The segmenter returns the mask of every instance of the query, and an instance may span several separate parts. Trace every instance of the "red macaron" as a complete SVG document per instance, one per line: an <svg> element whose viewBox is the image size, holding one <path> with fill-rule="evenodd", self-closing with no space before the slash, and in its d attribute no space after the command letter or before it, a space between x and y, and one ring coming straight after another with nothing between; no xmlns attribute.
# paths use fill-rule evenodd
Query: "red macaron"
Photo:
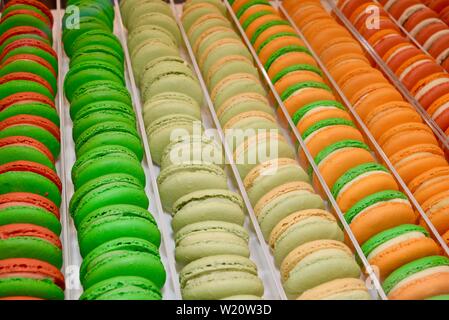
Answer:
<svg viewBox="0 0 449 320"><path fill-rule="evenodd" d="M33 237L42 239L52 244L62 250L62 245L60 240L58 236L48 229L37 225L21 223L16 224L11 224L0 226L0 239L5 239L19 237Z"/></svg>
<svg viewBox="0 0 449 320"><path fill-rule="evenodd" d="M54 158L50 151L45 145L38 141L30 137L22 136L12 136L8 137L2 138L0 140L0 148L6 146L25 146L33 148L39 151L47 156L51 161L54 165L55 161Z"/></svg>
<svg viewBox="0 0 449 320"><path fill-rule="evenodd" d="M25 34L33 34L41 37L45 39L50 40L49 39L45 32L37 28L29 26L18 26L20 27L16 27L12 28L0 35L0 46L4 44L5 41L12 37Z"/></svg>
<svg viewBox="0 0 449 320"><path fill-rule="evenodd" d="M38 9L46 15L46 16L49 20L51 25L53 25L54 19L51 11L45 4L40 1L34 0L11 0L6 3L5 8L5 9L9 7L14 5L19 4L32 6Z"/></svg>
<svg viewBox="0 0 449 320"><path fill-rule="evenodd" d="M405 61L421 53L422 52L410 43L401 43L391 48L384 54L382 58L394 73L403 63Z"/></svg>
<svg viewBox="0 0 449 320"><path fill-rule="evenodd" d="M0 99L0 112L6 108L15 104L22 103L32 103L34 102L47 104L48 105L55 109L55 103L51 99L44 95L38 93L30 92L21 92L19 93L13 94L8 96L3 99Z"/></svg>
<svg viewBox="0 0 449 320"><path fill-rule="evenodd" d="M33 73L25 72L17 72L13 73L7 74L1 77L0 78L0 84L6 83L7 82L17 80L22 80L31 81L39 84L47 88L52 95L54 96L54 91L50 84L46 80L39 76Z"/></svg>
<svg viewBox="0 0 449 320"><path fill-rule="evenodd" d="M38 116L30 115L17 115L6 119L0 122L0 131L8 127L24 124L41 127L50 133L60 142L60 132L58 127L52 122L44 118Z"/></svg>

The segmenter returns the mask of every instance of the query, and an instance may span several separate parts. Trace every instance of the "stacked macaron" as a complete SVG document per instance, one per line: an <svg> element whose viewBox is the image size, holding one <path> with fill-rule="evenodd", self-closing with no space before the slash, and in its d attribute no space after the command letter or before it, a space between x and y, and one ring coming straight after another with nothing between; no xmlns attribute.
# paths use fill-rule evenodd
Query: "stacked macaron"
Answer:
<svg viewBox="0 0 449 320"><path fill-rule="evenodd" d="M169 5L163 1L145 0L121 0L121 12L128 31L128 47L133 67L134 77L140 89L141 99L143 103L143 113L152 159L161 170L157 180L162 204L165 211L172 214L172 225L176 244L175 257L180 269L180 283L183 299L260 299L264 292L263 284L258 275L257 267L250 259L249 234L243 226L245 219L244 205L240 195L229 190L222 149L220 144L204 135L200 109L203 105L203 93L193 69L180 55L179 47L181 39L180 32ZM197 1L188 1L186 5L195 7ZM222 4L218 1L212 1L219 9Z"/></svg>
<svg viewBox="0 0 449 320"><path fill-rule="evenodd" d="M156 300L161 299L161 292L166 276L158 251L161 239L155 219L148 210L149 201L145 191L145 175L141 162L143 155L141 139L136 128L136 119L130 95L126 86L124 72L124 55L120 40L113 34L114 10L110 1L72 0L68 4L77 6L80 13L80 23L77 29L70 26L70 11L63 18L63 39L65 51L70 60L70 67L64 82L65 95L70 104L70 113L73 123L73 139L75 143L76 161L72 169L72 180L75 192L70 202L69 210L77 229L80 252L83 260L80 271L80 278L84 291L80 299L89 300L99 299L104 300Z"/></svg>
<svg viewBox="0 0 449 320"><path fill-rule="evenodd" d="M59 117L55 105L55 101L58 66L57 55L52 47L52 37L53 17L51 11L39 1L31 0L12 0L5 5L1 13L0 28L0 299L64 299L64 277L60 270L63 263L61 242L59 238L61 230L59 207L61 203L62 186L56 170L56 164L60 151L60 140Z"/></svg>
<svg viewBox="0 0 449 320"><path fill-rule="evenodd" d="M412 190L435 225L442 234L447 231L447 210L445 199L447 185L444 170L447 170L447 163L441 150L431 132L423 123L412 107L405 103L400 95L377 70L371 68L360 47L349 35L346 30L333 20L326 12L319 2L289 3L287 9L342 90L373 134L404 180ZM360 182L368 176L358 170L362 168L382 172L387 177L386 169L375 163L364 163L348 170L339 178L334 177L335 170L331 172L320 167L320 163L331 154L347 162L353 161L343 157L343 149L337 145L332 148L326 148L317 155L316 161L324 176L329 176L334 183L332 189L338 203L342 206L351 228L358 239L369 262L378 268L381 280L385 279L384 288L389 294L388 283L401 270L423 258L439 254L440 249L424 227L415 225L415 215L406 197L398 190L394 180L390 180L393 184L389 186L385 184L386 180L372 176L368 180L369 188L364 187ZM425 281L417 281L417 285L398 294L389 295L392 299L424 298L445 293L449 290L447 286L439 291L424 291L431 282ZM340 193L348 195L348 180L355 179L357 192L365 193L364 197L351 205L346 205L339 200ZM328 111L324 110L317 113L325 115ZM368 190L381 187L374 192ZM320 17L310 20L310 16ZM421 290L426 293L417 294Z"/></svg>
<svg viewBox="0 0 449 320"><path fill-rule="evenodd" d="M434 12L423 5L412 1L389 1L386 6L392 15L404 23L404 27L421 43L434 58L424 53L402 35L393 21L389 17L381 5L377 3L357 0L339 1L339 8L395 74L398 78L444 132L449 136L449 76L445 70L449 70L449 62L448 27L436 18ZM369 6L377 7L383 16L382 21L378 29L369 28L369 16L365 12L365 8Z"/></svg>
<svg viewBox="0 0 449 320"><path fill-rule="evenodd" d="M333 289L320 297L351 298L370 298L363 283L359 280L360 270L349 248L343 244L343 234L332 214L324 210L325 205L322 199L314 190L305 171L299 166L292 148L282 134L251 56L249 52L222 11L222 4L218 1L188 1L184 7L182 21L207 85L220 122L230 146L233 150L236 164L252 204L263 234L273 249L276 263L280 268L285 290L289 297L296 298L309 290L326 284ZM341 268L334 270L334 264L341 261ZM257 158L259 154L267 155L262 159ZM326 259L318 259L322 254L326 255ZM270 6L266 6L271 12L275 12Z"/></svg>

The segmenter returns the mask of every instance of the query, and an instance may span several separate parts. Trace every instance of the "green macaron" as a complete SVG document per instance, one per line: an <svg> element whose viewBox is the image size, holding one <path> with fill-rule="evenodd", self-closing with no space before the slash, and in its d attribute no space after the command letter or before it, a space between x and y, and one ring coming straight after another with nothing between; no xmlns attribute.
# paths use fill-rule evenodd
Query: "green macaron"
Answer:
<svg viewBox="0 0 449 320"><path fill-rule="evenodd" d="M79 111L85 106L91 103L103 101L115 101L123 103L127 105L132 106L131 96L128 91L124 86L117 83L118 82L103 80L99 80L97 81L93 81L81 86L74 92L70 107L70 114L72 119L74 119Z"/></svg>
<svg viewBox="0 0 449 320"><path fill-rule="evenodd" d="M151 281L141 277L131 276L118 276L120 277L115 277L101 281L93 285L83 292L84 293L80 296L80 300L161 300L162 296L158 287Z"/></svg>
<svg viewBox="0 0 449 320"><path fill-rule="evenodd" d="M64 43L64 47L66 52L69 57L76 54L78 50L83 50L83 48L92 45L96 45L100 44L103 46L107 47L112 51L119 56L121 61L124 61L124 52L121 44L119 39L111 32L107 30L101 29L93 29L85 32L78 36L75 42Z"/></svg>
<svg viewBox="0 0 449 320"><path fill-rule="evenodd" d="M14 35L5 40L4 41L0 47L0 52L3 52L6 46L15 41L25 39L32 39L41 41L46 44L51 45L50 41L46 38L40 35L35 34L31 33L22 33L24 34L20 34Z"/></svg>
<svg viewBox="0 0 449 320"><path fill-rule="evenodd" d="M14 277L8 277L0 278L0 297L23 296L37 297L42 299L53 300L64 300L64 291L51 280L49 279L36 279L24 277L16 276Z"/></svg>
<svg viewBox="0 0 449 320"><path fill-rule="evenodd" d="M270 5L269 1L263 0L252 0L248 1L240 7L238 11L236 12L236 16L239 18L251 7L255 5L261 4L266 5ZM229 1L231 5L232 5L234 1Z"/></svg>
<svg viewBox="0 0 449 320"><path fill-rule="evenodd" d="M131 176L123 174L110 174L90 181L78 189L74 194L70 202L69 210L77 225L91 212L102 207L117 204L125 204L134 205L146 209L148 208L149 202L144 189L140 184L138 180Z"/></svg>
<svg viewBox="0 0 449 320"><path fill-rule="evenodd" d="M0 148L0 165L2 165L11 162L23 160L24 161L29 161L41 164L46 166L52 170L57 171L51 159L45 154L36 148L26 145L6 145L1 147Z"/></svg>
<svg viewBox="0 0 449 320"><path fill-rule="evenodd" d="M125 147L114 145L103 145L90 150L77 159L72 169L72 180L76 189L80 188L84 184L94 179L108 174L119 173L128 174L136 178L142 186L145 186L145 174L141 165L138 159L132 151Z"/></svg>
<svg viewBox="0 0 449 320"><path fill-rule="evenodd" d="M80 276L81 282L85 290L104 280L120 276L136 276L144 278L151 281L160 289L164 284L167 277L156 246L149 242L141 239L127 237L125 238L117 238L98 247L84 258L80 271Z"/></svg>
<svg viewBox="0 0 449 320"><path fill-rule="evenodd" d="M275 84L285 76L291 73L293 73L299 71L309 71L314 73L320 76L322 76L322 74L321 70L314 66L306 64L297 64L290 66L283 69L274 76L271 83ZM336 102L334 103L338 104L340 103ZM313 102L316 103L318 102Z"/></svg>
<svg viewBox="0 0 449 320"><path fill-rule="evenodd" d="M279 20L276 20L270 21L258 27L252 36L250 40L253 45L254 45L260 35L261 34L268 29L274 26L285 25L290 25L288 22L279 18Z"/></svg>
<svg viewBox="0 0 449 320"><path fill-rule="evenodd" d="M10 117L23 114L43 117L49 120L59 127L60 125L60 121L59 116L55 108L44 103L32 102L27 103L17 103L10 106L0 111L0 122Z"/></svg>
<svg viewBox="0 0 449 320"><path fill-rule="evenodd" d="M206 189L227 189L227 178L223 169L216 165L208 163L202 164L174 164L163 169L160 173L157 179L161 199L164 209L168 212L172 212L174 203L183 196L195 191L198 191Z"/></svg>
<svg viewBox="0 0 449 320"><path fill-rule="evenodd" d="M232 255L219 255L202 258L194 261L183 268L180 274L180 282L183 299L188 300L207 300L220 299L231 296L238 295L249 295L262 296L264 291L263 284L257 275L257 267L252 261L245 257Z"/></svg>
<svg viewBox="0 0 449 320"><path fill-rule="evenodd" d="M27 26L34 27L44 32L52 43L52 31L49 25L37 17L30 15L22 13L18 13L2 19L2 23L0 25L0 34L4 34L8 30L15 27L22 26Z"/></svg>
<svg viewBox="0 0 449 320"><path fill-rule="evenodd" d="M78 239L82 256L86 256L90 252L102 244L118 237L132 237L147 240L159 248L161 237L156 222L151 214L145 209L131 205L112 205L97 209L88 214L78 225Z"/></svg>
<svg viewBox="0 0 449 320"><path fill-rule="evenodd" d="M23 54L28 54L37 56L42 58L48 62L52 67L54 71L58 72L58 63L57 59L53 54L38 47L31 45L30 45L25 44L21 46L11 50L5 55L3 57L1 62L3 62L7 60L7 59L16 55Z"/></svg>
<svg viewBox="0 0 449 320"><path fill-rule="evenodd" d="M33 81L23 80L11 80L0 84L0 99L3 99L9 96L17 93L30 92L37 93L43 95L52 100L54 98L52 94L48 89L48 88L41 84Z"/></svg>
<svg viewBox="0 0 449 320"><path fill-rule="evenodd" d="M319 109L324 107L335 108L342 110L346 110L344 106L340 103L336 101L330 100L319 100L321 101L316 101L311 103L304 106L299 109L293 114L292 119L295 125L296 125L304 118L305 118L308 113L316 109Z"/></svg>
<svg viewBox="0 0 449 320"><path fill-rule="evenodd" d="M302 134L302 138L305 140L310 136L316 131L329 126L342 125L350 127L355 128L355 124L351 121L346 119L338 118L329 118L331 119L326 119L318 121L305 130Z"/></svg>
<svg viewBox="0 0 449 320"><path fill-rule="evenodd" d="M242 198L236 193L228 190L220 189L206 189L189 193L177 200L173 206L173 212L172 227L175 232L189 225L200 222L209 220L220 221L243 225L245 218L245 212Z"/></svg>
<svg viewBox="0 0 449 320"><path fill-rule="evenodd" d="M66 96L69 101L72 101L73 96L77 89L81 86L93 81L105 80L117 82L118 84L125 85L124 76L120 69L116 68L116 67L105 62L92 60L92 61L79 62L70 69L65 78L64 83L64 91Z"/></svg>
<svg viewBox="0 0 449 320"><path fill-rule="evenodd" d="M124 73L124 64L123 57L115 51L104 45L98 44L92 44L80 48L71 56L69 67L71 68L79 63L83 63L89 61L98 61L106 63L119 69L122 74Z"/></svg>
<svg viewBox="0 0 449 320"><path fill-rule="evenodd" d="M117 145L126 147L132 151L137 157L140 162L143 157L143 149L139 135L135 127L131 125L121 122L108 121L108 122L99 123L84 131L75 142L75 148L77 156L80 157L88 151L100 146L107 145Z"/></svg>
<svg viewBox="0 0 449 320"><path fill-rule="evenodd" d="M176 261L183 263L188 263L204 257L224 254L239 255L237 256L249 257L249 245L248 247L249 238L248 231L238 224L220 221L205 221L190 224L182 228L176 234L176 246L175 253Z"/></svg>
<svg viewBox="0 0 449 320"><path fill-rule="evenodd" d="M61 224L57 217L52 213L42 208L35 206L31 206L16 204L12 204L14 205L9 205L0 209L0 226L11 224L31 224L39 226L46 228L51 231L57 235L61 234Z"/></svg>
<svg viewBox="0 0 449 320"><path fill-rule="evenodd" d="M264 47L272 41L278 38L287 36L290 37L299 37L296 33L292 32L279 32L270 36L264 41L262 43L258 48L257 50L257 54L259 54ZM268 12L271 14L273 13L269 11L265 11ZM251 15L250 19L252 17ZM289 68L288 66L287 68Z"/></svg>

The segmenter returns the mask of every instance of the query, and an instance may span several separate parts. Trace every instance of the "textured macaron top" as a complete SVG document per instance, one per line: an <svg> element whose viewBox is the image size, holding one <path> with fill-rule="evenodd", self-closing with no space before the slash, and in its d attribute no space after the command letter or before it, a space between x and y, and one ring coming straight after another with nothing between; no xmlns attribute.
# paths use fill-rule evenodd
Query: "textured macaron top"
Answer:
<svg viewBox="0 0 449 320"><path fill-rule="evenodd" d="M194 234L206 233L223 232L232 234L240 238L246 242L250 241L249 240L249 235L246 229L239 225L238 224L221 221L204 221L190 224L184 227L177 232L175 240L177 244L178 244L186 238Z"/></svg>
<svg viewBox="0 0 449 320"><path fill-rule="evenodd" d="M365 163L352 168L344 173L335 183L332 189L332 194L336 199L340 192L348 183L360 176L364 174L371 173L380 172L385 173L389 173L387 169L384 166L377 163Z"/></svg>
<svg viewBox="0 0 449 320"><path fill-rule="evenodd" d="M217 189L207 189L205 190L201 190L193 192L183 196L176 201L173 206L173 215L176 215L177 212L181 210L185 207L192 203L196 202L207 201L211 199L225 199L226 201L230 201L236 204L243 209L244 207L242 198L236 193L229 190Z"/></svg>
<svg viewBox="0 0 449 320"><path fill-rule="evenodd" d="M167 167L162 170L159 175L157 179L158 183L161 184L168 178L178 173L187 172L207 172L211 174L225 177L225 173L222 168L216 165L208 163L207 164L201 163L203 164L174 164Z"/></svg>
<svg viewBox="0 0 449 320"><path fill-rule="evenodd" d="M28 238L38 238L46 241L61 249L62 247L59 237L51 231L43 227L31 224L10 224L8 225L0 226L0 239L5 240L11 238L23 237Z"/></svg>
<svg viewBox="0 0 449 320"><path fill-rule="evenodd" d="M344 217L347 222L350 223L353 221L356 216L364 210L372 206L374 206L380 202L390 202L392 201L404 203L408 203L408 199L402 192L394 190L387 190L379 192L370 195L364 198L358 202L347 211Z"/></svg>
<svg viewBox="0 0 449 320"><path fill-rule="evenodd" d="M383 231L377 234L365 242L361 247L365 255L366 256L370 255L375 249L387 242L395 238L403 236L409 233L419 233L428 238L429 234L424 227L416 225L408 224L404 224L399 226Z"/></svg>
<svg viewBox="0 0 449 320"><path fill-rule="evenodd" d="M402 266L391 273L385 280L382 286L386 294L388 294L400 283L404 280L422 271L437 267L449 267L449 258L442 256L429 256L414 261Z"/></svg>
<svg viewBox="0 0 449 320"><path fill-rule="evenodd" d="M50 159L50 161L54 163L54 158L52 154L48 148L45 145L38 141L30 137L22 136L11 136L9 137L1 138L0 141L0 148L10 146L21 146L33 148L41 152L45 155Z"/></svg>

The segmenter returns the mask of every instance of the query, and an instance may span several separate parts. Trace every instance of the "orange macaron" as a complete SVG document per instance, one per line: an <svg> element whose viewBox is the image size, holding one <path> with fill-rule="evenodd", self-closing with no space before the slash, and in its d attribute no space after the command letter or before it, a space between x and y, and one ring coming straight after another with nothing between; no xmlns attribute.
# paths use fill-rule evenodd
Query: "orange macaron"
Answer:
<svg viewBox="0 0 449 320"><path fill-rule="evenodd" d="M415 177L408 185L409 188L418 202L421 204L432 197L438 194L447 190L449 185L449 166L444 165L440 167L435 166L431 169L425 172L415 176Z"/></svg>

